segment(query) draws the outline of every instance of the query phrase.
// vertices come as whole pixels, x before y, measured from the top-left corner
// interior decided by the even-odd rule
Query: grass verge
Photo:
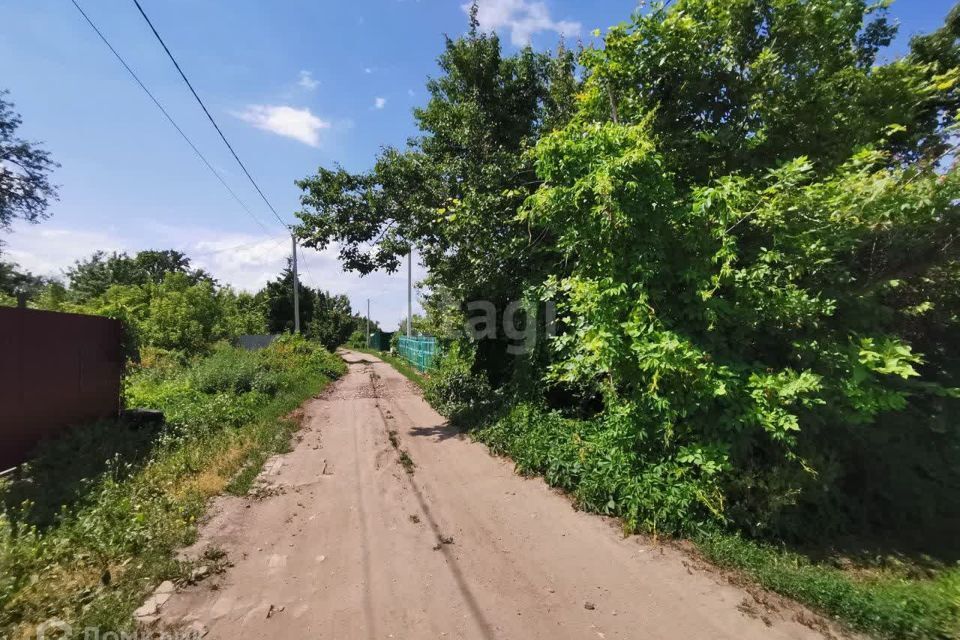
[[[811,562],[809,558],[791,551],[751,541],[734,534],[715,533],[699,535],[694,541],[705,556],[716,565],[737,570],[764,587],[804,603],[856,629],[882,637],[899,638],[943,639],[960,637],[960,569],[954,568],[939,572],[935,577],[920,580],[889,576],[880,576],[870,579],[858,579],[839,568]]]
[[[290,339],[255,354],[224,348],[190,366],[167,366],[157,370],[142,370],[132,375],[125,393],[132,404],[162,409],[168,418],[165,424],[132,426],[113,421],[79,427],[43,446],[33,460],[0,485],[0,636],[13,639],[34,637],[39,624],[54,617],[69,623],[76,629],[97,628],[101,633],[131,631],[131,613],[160,580],[185,580],[193,567],[175,560],[175,550],[195,540],[196,525],[209,498],[224,491],[245,493],[268,455],[286,450],[298,423],[289,413],[345,369],[339,359],[301,339]]]

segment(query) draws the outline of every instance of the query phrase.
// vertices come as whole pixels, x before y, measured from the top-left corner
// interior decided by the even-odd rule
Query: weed
[[[416,466],[414,462],[405,449],[400,451],[399,461],[405,470],[409,474],[413,474],[415,470]]]
[[[858,629],[891,638],[954,638],[960,636],[960,568],[949,569],[932,579],[911,581],[900,578],[883,578],[860,580],[837,568],[813,563],[802,555],[726,533],[703,533],[696,537],[697,544],[706,557],[718,565],[739,570],[765,587],[811,605],[828,614],[838,617]]]

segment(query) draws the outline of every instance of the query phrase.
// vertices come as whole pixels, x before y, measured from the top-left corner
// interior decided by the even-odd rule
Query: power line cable
[[[205,165],[215,176],[228,192],[257,224],[267,233],[272,233],[253,213],[226,182],[181,128],[158,100],[107,39],[96,25],[75,0],[70,0],[85,20],[109,49],[125,69],[152,101]]]
[[[139,0],[133,0],[140,13],[161,45],[195,98],[233,156],[244,172],[246,176],[277,219],[285,227],[290,227],[279,215],[249,172],[209,111],[178,63],[140,4]]]

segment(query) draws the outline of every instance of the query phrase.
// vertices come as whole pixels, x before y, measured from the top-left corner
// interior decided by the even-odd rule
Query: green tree
[[[217,299],[212,282],[204,280],[193,284],[188,274],[175,272],[167,274],[161,284],[146,286],[151,293],[147,315],[141,324],[144,343],[161,348],[182,350],[188,353],[201,353],[219,339],[228,337],[223,324],[223,310]]]
[[[23,293],[29,299],[35,298],[43,288],[46,283],[45,279],[26,271],[21,271],[17,264],[0,261],[0,292],[12,298],[16,297],[18,293]]]
[[[554,256],[549,238],[515,218],[518,207],[537,188],[538,180],[526,154],[545,127],[558,126],[570,117],[576,85],[571,54],[562,48],[555,59],[527,48],[514,55],[504,56],[497,35],[480,32],[474,15],[468,36],[447,42],[439,61],[441,75],[428,81],[429,102],[413,114],[422,135],[412,139],[405,150],[385,149],[369,173],[353,174],[341,168],[320,168],[316,175],[297,182],[303,191],[300,233],[306,245],[321,249],[336,241],[344,267],[364,273],[379,269],[395,271],[413,245],[429,271],[428,288],[443,286],[456,305],[479,298],[491,300],[501,308],[510,300],[517,299],[531,282],[538,282]],[[499,370],[510,363],[503,357],[504,343],[485,342],[482,361]]]
[[[192,285],[205,280],[215,285],[213,278],[203,270],[191,268],[190,260],[184,253],[174,250],[145,250],[131,256],[124,252],[114,252],[109,255],[102,251],[98,251],[85,260],[78,260],[67,272],[70,292],[75,301],[84,302],[104,294],[112,285],[141,285],[162,283],[167,275],[173,273],[183,274]]]
[[[603,48],[589,48],[581,58],[588,78],[584,94],[584,117],[634,124],[650,119],[667,165],[683,185],[695,185],[736,171],[759,173],[800,156],[812,158],[818,171],[828,171],[844,163],[858,146],[875,145],[894,151],[891,162],[943,152],[947,136],[930,117],[929,108],[956,90],[956,66],[937,69],[917,55],[876,67],[877,51],[889,44],[897,30],[887,17],[886,3],[861,0],[829,0],[802,2],[795,0],[679,0],[667,9],[662,2],[605,35]]]
[[[263,300],[267,310],[267,328],[270,333],[289,333],[294,331],[293,271],[289,259],[287,265],[278,278],[267,283],[263,289],[256,295]],[[313,318],[317,299],[317,292],[298,281],[298,292],[301,330],[304,330]]]
[[[349,300],[344,294],[333,295],[329,292],[316,291],[317,298],[313,316],[306,325],[306,335],[324,345],[327,349],[332,351],[347,342],[351,335],[357,328],[358,321],[353,314]]]
[[[50,202],[57,198],[57,188],[49,182],[49,174],[59,165],[52,160],[50,154],[35,143],[17,137],[17,131],[22,123],[20,116],[13,111],[13,104],[4,99],[7,91],[0,91],[0,229],[7,228],[13,220],[18,219],[34,222],[46,217]]]
[[[265,300],[261,297],[245,292],[235,292],[232,288],[226,287],[218,290],[216,294],[218,306],[222,309],[223,315],[221,333],[231,338],[242,335],[258,335],[267,333],[267,308]]]

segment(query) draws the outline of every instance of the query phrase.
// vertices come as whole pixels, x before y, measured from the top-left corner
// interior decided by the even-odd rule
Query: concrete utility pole
[[[367,302],[367,307],[366,330],[366,347],[369,348],[370,346],[370,300],[368,297]]]
[[[291,233],[292,243],[292,261],[293,283],[294,320],[294,333],[299,335],[300,331],[299,293],[299,286],[297,260],[297,243],[295,234]]]
[[[406,328],[406,333],[407,337],[412,337],[412,247],[408,255],[408,308]]]

